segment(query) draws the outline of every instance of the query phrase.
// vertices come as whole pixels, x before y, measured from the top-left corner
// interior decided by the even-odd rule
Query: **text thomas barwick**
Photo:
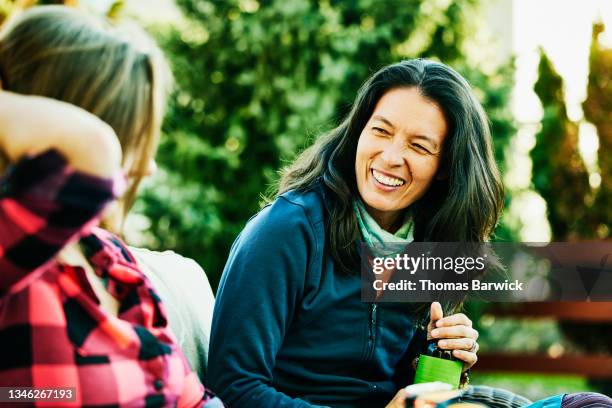
[[[465,291],[469,290],[476,291],[522,291],[524,283],[517,280],[511,282],[507,280],[503,282],[483,282],[479,280],[471,280],[471,283],[465,282],[434,282],[430,280],[422,279],[417,282],[403,279],[397,282],[387,282],[379,279],[373,281],[373,287],[375,290],[408,291],[415,291],[419,290],[426,291]]]

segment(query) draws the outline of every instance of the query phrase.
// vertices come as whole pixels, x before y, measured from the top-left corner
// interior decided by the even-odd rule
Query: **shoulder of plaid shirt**
[[[116,236],[95,227],[101,213],[122,188],[123,178],[103,179],[74,171],[58,151],[50,150],[41,154],[20,160],[0,181],[0,386],[75,387],[77,398],[74,405],[222,406],[221,402],[202,386],[190,368],[168,328],[164,307],[128,249]],[[104,281],[107,290],[120,302],[119,315],[115,316],[103,310],[82,269],[59,263],[54,258],[61,249],[78,239],[95,273]]]

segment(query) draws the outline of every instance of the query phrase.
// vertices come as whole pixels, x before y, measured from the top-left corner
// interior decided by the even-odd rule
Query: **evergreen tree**
[[[605,29],[601,22],[593,25],[592,41],[590,53],[590,69],[587,90],[587,97],[583,105],[585,118],[596,127],[599,140],[598,158],[599,172],[601,179],[601,183],[596,193],[594,202],[589,211],[584,227],[588,229],[583,233],[595,239],[606,239],[612,235],[612,143],[612,49],[606,48],[598,41],[598,37]]]
[[[539,76],[534,88],[543,105],[544,114],[541,124],[541,130],[536,136],[536,144],[530,154],[533,163],[532,180],[535,190],[543,197],[547,204],[548,218],[551,227],[553,240],[563,241],[578,238],[577,227],[585,215],[585,200],[590,191],[587,171],[578,149],[578,126],[567,118],[562,79],[542,50],[538,70]]]

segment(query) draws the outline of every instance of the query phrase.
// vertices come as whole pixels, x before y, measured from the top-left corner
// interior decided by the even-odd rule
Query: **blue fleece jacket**
[[[326,248],[326,227],[325,194],[322,187],[306,193],[288,192],[263,209],[250,220],[233,245],[217,292],[209,351],[208,384],[230,407],[251,408],[332,406],[337,407],[384,407],[401,387],[411,382],[413,377],[412,361],[424,344],[424,331],[417,329],[415,308],[412,304],[389,303],[369,304],[360,301],[361,283],[359,273],[349,276],[338,273]]]

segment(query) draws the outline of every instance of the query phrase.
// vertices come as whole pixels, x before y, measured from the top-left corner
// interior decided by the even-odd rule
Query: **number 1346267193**
[[[55,402],[72,402],[76,401],[76,394],[75,387],[53,387],[47,388],[25,387],[0,387],[0,403],[13,402]]]

